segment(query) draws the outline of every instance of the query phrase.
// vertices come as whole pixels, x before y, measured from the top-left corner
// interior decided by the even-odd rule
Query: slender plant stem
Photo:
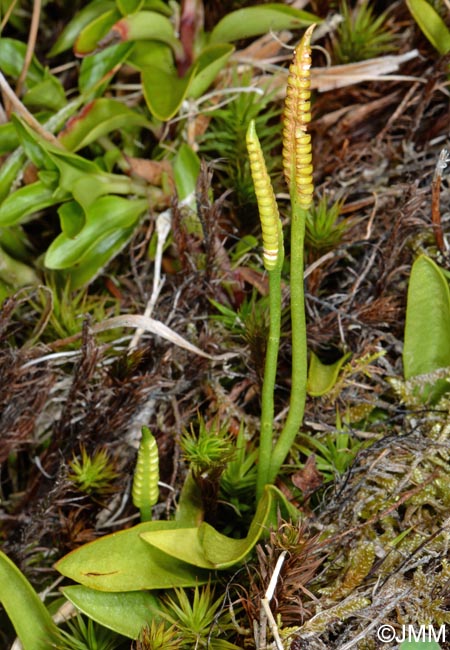
[[[261,399],[261,420],[260,441],[258,461],[256,495],[258,501],[261,497],[265,486],[269,481],[269,473],[271,461],[273,439],[274,395],[276,380],[281,321],[281,270],[282,262],[279,262],[274,270],[269,271],[269,315],[270,321],[266,352],[264,376]]]
[[[299,205],[295,188],[291,193],[292,214],[291,233],[290,276],[291,306],[292,352],[292,378],[289,413],[281,434],[273,449],[268,478],[268,483],[273,483],[297,435],[303,419],[306,395],[307,360],[305,310],[304,305],[304,239],[306,215],[307,211]]]

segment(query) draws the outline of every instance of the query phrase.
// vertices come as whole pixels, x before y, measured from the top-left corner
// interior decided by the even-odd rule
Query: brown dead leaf
[[[150,184],[158,186],[162,186],[163,175],[166,175],[172,189],[174,186],[173,171],[170,162],[165,160],[161,161],[149,160],[127,156],[126,159],[130,166],[130,173],[146,180]]]
[[[303,468],[299,470],[291,476],[292,483],[299,489],[300,489],[305,497],[306,497],[313,493],[317,488],[321,486],[323,482],[323,478],[320,472],[318,471],[316,463],[315,455],[311,454],[308,458]]]

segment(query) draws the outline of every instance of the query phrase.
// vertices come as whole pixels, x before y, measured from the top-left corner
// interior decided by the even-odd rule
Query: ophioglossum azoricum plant
[[[285,424],[277,442],[273,445],[274,395],[280,332],[281,304],[281,271],[284,254],[281,223],[273,190],[255,128],[254,123],[250,123],[247,134],[247,145],[262,227],[264,264],[269,276],[270,326],[267,347],[262,397],[260,442],[258,464],[257,497],[261,496],[265,484],[274,482],[299,430],[303,417],[306,394],[307,363],[303,281],[305,224],[307,212],[312,202],[313,188],[313,177],[311,137],[307,130],[311,120],[310,83],[311,50],[310,39],[315,25],[311,25],[306,31],[296,50],[289,72],[285,105],[283,135],[283,164],[284,174],[289,187],[292,211],[291,224],[290,274],[292,340],[292,380],[289,413]]]

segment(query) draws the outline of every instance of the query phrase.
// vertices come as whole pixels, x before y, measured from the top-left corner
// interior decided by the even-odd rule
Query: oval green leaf
[[[149,41],[154,40],[164,42],[172,48],[176,56],[183,56],[183,49],[180,41],[175,35],[173,23],[166,17],[156,12],[148,11],[141,11],[127,16],[118,21],[112,28],[110,33],[105,37],[115,42],[118,40],[125,41],[144,40]]]
[[[227,44],[214,45],[204,49],[196,61],[196,71],[195,76],[189,88],[188,95],[194,99],[200,97],[208,88],[225,65],[234,50],[234,46]]]
[[[336,383],[341,368],[351,355],[351,353],[346,354],[333,364],[323,364],[314,352],[311,352],[310,362],[308,371],[307,390],[308,394],[312,396],[317,397],[324,395],[332,389]]]
[[[117,68],[129,55],[133,48],[133,44],[127,43],[120,43],[97,53],[85,57],[82,61],[78,83],[80,92],[85,95],[91,90],[100,94],[106,87],[112,78]]]
[[[103,240],[113,231],[120,231],[120,229],[126,229],[135,224],[139,217],[148,207],[147,199],[137,200],[129,200],[115,196],[102,196],[86,209],[86,224],[74,238],[62,232],[50,245],[45,256],[45,266],[52,269],[62,269],[71,267],[79,263],[86,252],[97,242]]]
[[[137,639],[143,627],[150,624],[151,620],[158,617],[159,609],[159,602],[156,596],[146,591],[116,592],[103,592],[79,585],[75,585],[61,588],[61,590],[65,597],[78,609],[89,617],[103,626],[127,637],[133,639]]]
[[[94,0],[75,14],[74,18],[68,23],[48,53],[48,57],[52,57],[72,47],[77,37],[83,29],[98,17],[114,8],[114,2],[111,0]]]
[[[441,269],[428,257],[422,255],[417,258],[412,267],[408,290],[403,358],[404,376],[406,380],[416,376],[426,374],[442,368],[450,366],[450,293],[448,284]]]
[[[63,575],[90,588],[110,592],[161,589],[190,586],[207,582],[210,574],[200,571],[192,566],[169,556],[145,543],[140,537],[141,533],[157,530],[169,531],[177,526],[177,521],[152,521],[140,524],[130,529],[114,533],[89,543],[70,553],[56,563],[56,569]]]
[[[198,528],[181,528],[164,531],[148,531],[141,533],[142,539],[152,546],[174,558],[201,568],[224,569],[234,565],[243,560],[254,547],[264,532],[271,510],[274,497],[280,493],[273,485],[267,485],[258,505],[247,535],[244,539],[236,539],[225,536],[208,524],[203,522]]]
[[[0,226],[11,226],[26,222],[32,215],[45,208],[60,202],[60,198],[56,199],[54,195],[54,191],[41,181],[36,182],[21,188],[7,197],[0,207]]]
[[[431,4],[425,0],[406,0],[407,5],[416,22],[423,33],[430,42],[441,55],[447,54],[450,50],[450,30]]]
[[[0,600],[16,631],[24,650],[49,650],[50,646],[48,639],[57,629],[46,608],[29,582],[14,564],[4,553],[0,550]]]
[[[59,139],[68,150],[75,151],[89,145],[100,137],[116,129],[125,129],[135,126],[150,126],[148,120],[142,115],[116,100],[108,98],[100,98],[90,103],[77,115],[70,120],[63,131],[59,135]]]
[[[210,43],[222,43],[234,41],[264,34],[273,31],[302,28],[317,22],[321,22],[319,18],[308,12],[292,8],[282,4],[270,3],[263,6],[257,6],[240,9],[230,13],[220,20],[210,34]]]
[[[178,111],[187,94],[191,82],[195,74],[196,70],[194,66],[184,78],[179,78],[177,74],[171,74],[161,69],[151,66],[142,69],[142,80],[145,99],[150,112],[158,119],[162,121],[166,121],[172,118]]]
[[[93,20],[88,23],[82,30],[76,40],[74,49],[76,56],[85,56],[95,50],[100,40],[105,37],[116,22],[120,19],[121,14],[115,7],[103,13]]]

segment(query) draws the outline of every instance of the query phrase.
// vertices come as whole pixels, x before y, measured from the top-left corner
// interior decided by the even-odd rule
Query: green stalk
[[[273,449],[267,480],[270,484],[275,482],[277,475],[295,440],[303,419],[306,396],[307,362],[306,331],[304,300],[304,245],[305,225],[307,210],[298,203],[296,187],[291,193],[292,213],[291,236],[290,271],[292,349],[292,379],[289,410],[288,416],[280,436]]]
[[[261,497],[265,486],[269,482],[273,437],[274,403],[274,395],[276,380],[281,322],[281,263],[273,270],[269,271],[269,315],[270,321],[266,352],[264,375],[261,400],[261,420],[260,441],[257,474],[256,495],[258,501]]]

